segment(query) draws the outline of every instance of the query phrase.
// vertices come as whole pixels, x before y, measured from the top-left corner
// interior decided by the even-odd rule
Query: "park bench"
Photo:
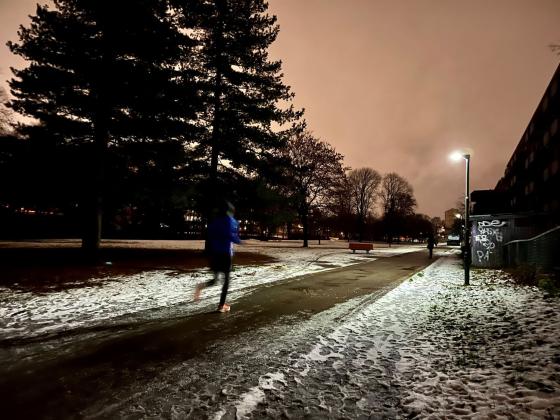
[[[354,254],[356,250],[365,250],[368,254],[370,250],[373,250],[373,245],[372,243],[358,242],[350,242],[349,245],[349,250],[350,248]]]

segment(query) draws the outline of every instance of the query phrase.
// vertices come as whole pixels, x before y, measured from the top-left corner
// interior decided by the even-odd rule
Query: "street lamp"
[[[466,165],[465,199],[465,223],[464,228],[465,248],[463,253],[464,257],[464,285],[470,285],[470,267],[471,261],[470,238],[469,214],[470,212],[470,179],[469,181],[470,173],[470,154],[457,151],[450,154],[450,159],[454,161],[459,161],[464,158]]]

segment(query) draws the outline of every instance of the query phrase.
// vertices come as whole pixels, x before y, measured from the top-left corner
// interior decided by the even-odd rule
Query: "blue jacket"
[[[238,231],[239,223],[232,217],[228,215],[224,216],[219,216],[211,222],[208,228],[208,234],[211,254],[226,254],[233,255],[233,250],[232,243],[236,243],[238,244],[241,242],[238,235]]]

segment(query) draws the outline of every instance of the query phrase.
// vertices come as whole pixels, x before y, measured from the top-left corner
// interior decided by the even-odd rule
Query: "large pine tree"
[[[199,123],[206,133],[199,138],[198,149],[206,164],[207,182],[207,205],[220,196],[227,195],[226,187],[227,183],[219,179],[232,169],[245,176],[266,172],[278,151],[287,141],[288,133],[301,116],[301,112],[295,110],[291,104],[293,93],[282,81],[281,62],[269,58],[268,49],[277,37],[279,30],[275,17],[267,14],[268,4],[263,0],[183,0],[183,15],[187,24],[197,27],[192,35],[199,42],[197,60],[202,77],[200,81],[206,108],[200,116]]]
[[[54,0],[54,8],[39,5],[29,27],[20,27],[18,43],[8,43],[11,51],[27,60],[30,64],[22,70],[13,70],[15,76],[10,84],[15,100],[10,104],[16,111],[40,121],[33,131],[42,130],[46,138],[58,138],[61,143],[77,145],[88,150],[83,166],[85,177],[80,184],[85,193],[81,205],[84,216],[83,247],[95,251],[100,245],[104,190],[109,181],[105,175],[111,151],[131,142],[185,142],[185,133],[191,133],[197,104],[197,93],[191,81],[192,75],[177,63],[184,62],[192,45],[187,34],[173,23],[176,17],[170,0]]]

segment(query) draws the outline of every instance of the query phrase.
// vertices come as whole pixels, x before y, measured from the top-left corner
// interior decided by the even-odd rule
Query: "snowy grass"
[[[531,287],[516,286],[509,275],[500,270],[475,270],[472,277],[472,286],[461,286],[462,270],[458,263],[444,260],[427,270],[427,275],[422,279],[416,278],[406,286],[417,295],[418,303],[414,311],[414,321],[409,324],[410,335],[400,350],[401,358],[397,366],[397,376],[407,391],[403,404],[406,415],[451,415],[463,417],[507,417],[513,414],[517,418],[555,418],[560,416],[560,318],[560,300],[547,298],[541,290]]]
[[[217,304],[221,287],[205,288],[201,302],[193,302],[194,287],[199,283],[211,279],[211,273],[205,268],[184,273],[171,270],[154,270],[131,275],[124,275],[90,280],[87,285],[68,289],[37,292],[20,291],[0,286],[0,340],[29,338],[115,323],[135,322],[175,316],[183,316],[205,311]],[[377,256],[388,256],[419,250],[413,246],[400,246],[377,250],[372,254],[359,253],[353,254],[347,249],[347,243],[340,241],[324,241],[321,246],[312,244],[312,248],[302,249],[300,241],[265,242],[247,241],[243,247],[243,251],[267,254],[275,258],[276,262],[263,265],[234,266],[230,286],[230,302],[250,293],[255,287],[293,277],[374,260]],[[112,246],[165,247],[171,249],[202,249],[203,241],[105,241]],[[60,240],[55,245],[64,247],[77,246],[76,241]],[[53,241],[39,241],[34,244],[39,247],[53,245]]]

